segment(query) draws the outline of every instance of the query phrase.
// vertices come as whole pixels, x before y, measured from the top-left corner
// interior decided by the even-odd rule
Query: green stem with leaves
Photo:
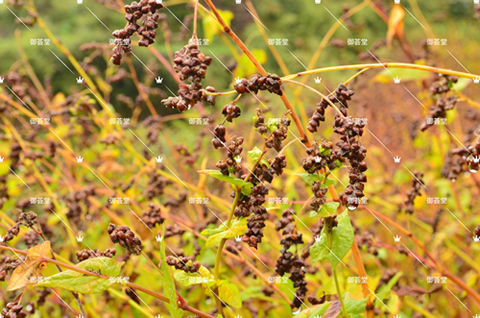
[[[219,278],[220,263],[221,261],[223,247],[224,247],[226,240],[227,239],[223,238],[220,243],[217,252],[215,261],[214,274],[214,278],[215,282],[217,282]],[[229,228],[232,220],[233,219],[234,211],[237,205],[241,192],[240,190],[237,186],[235,189],[235,196],[229,216],[225,224],[225,225],[228,231]],[[221,301],[218,295],[218,289],[216,289],[216,302],[218,310],[218,312],[223,313],[223,309],[221,303]]]

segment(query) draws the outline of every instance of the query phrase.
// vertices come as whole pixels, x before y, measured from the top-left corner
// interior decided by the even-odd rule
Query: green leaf
[[[323,173],[322,175],[306,173],[295,174],[298,176],[299,176],[310,185],[311,185],[315,182],[320,181],[322,182],[322,186],[327,187],[336,183],[336,181],[327,177],[327,179],[325,182],[325,176]]]
[[[392,277],[387,284],[384,284],[379,287],[376,293],[376,306],[380,306],[382,301],[387,297],[393,287],[394,286],[395,286],[399,279],[403,274],[402,272],[399,272]]]
[[[248,151],[248,154],[251,161],[255,163],[255,161],[256,163],[262,154],[262,151],[257,147],[255,147],[250,151]]]
[[[220,285],[218,289],[219,291],[219,298],[226,303],[235,308],[240,308],[242,307],[242,303],[239,291],[236,285],[231,283],[225,283],[221,285]]]
[[[166,258],[165,253],[165,240],[161,240],[160,245],[160,254],[161,262],[160,269],[163,274],[164,278],[164,294],[169,298],[170,302],[169,304],[165,304],[169,310],[170,314],[174,317],[183,317],[183,310],[178,307],[177,302],[177,296],[174,279],[169,267],[165,259]],[[165,222],[162,229],[162,233],[165,233]]]
[[[222,230],[221,231],[209,237],[208,238],[205,244],[205,247],[210,247],[219,244],[223,238],[227,239],[242,235],[246,232],[247,228],[247,218],[242,218],[234,221],[228,230],[224,224],[223,224],[218,228]],[[201,233],[204,234],[205,230]]]
[[[253,184],[249,182],[245,182],[244,180],[240,179],[230,176],[223,175],[219,170],[200,170],[202,171],[198,171],[198,173],[206,174],[213,177],[223,181],[225,181],[231,184],[231,185],[240,186],[242,194],[246,195],[250,195],[252,191]]]
[[[84,294],[100,293],[108,289],[116,281],[108,278],[87,275],[71,270],[67,270],[48,277],[35,285],[41,287],[62,288]],[[81,269],[100,272],[101,274],[113,277],[118,276],[124,263],[122,262],[118,262],[110,258],[104,257],[99,257],[86,260],[75,266]]]
[[[458,79],[457,83],[455,83],[452,85],[454,90],[458,92],[460,92],[464,90],[468,85],[472,83],[472,80],[468,78],[464,78],[462,77]]]
[[[345,292],[343,296],[344,296],[344,302],[345,308],[348,314],[352,315],[354,317],[358,315],[360,315],[364,313],[366,308],[366,304],[368,297],[364,299],[357,300],[352,298],[351,297],[349,292]]]
[[[340,203],[332,201],[333,202],[328,202],[323,205],[320,209],[319,211],[311,211],[310,213],[310,217],[330,217],[335,215],[336,213],[337,208],[339,207]]]
[[[184,271],[176,269],[174,272],[174,276],[176,281],[180,283],[182,285],[186,287],[196,284],[206,284],[213,280],[213,276],[207,268],[206,268],[202,265],[198,271],[199,272],[188,273]]]
[[[296,174],[298,176],[299,176],[310,185],[311,185],[315,182],[320,181],[320,176],[317,174],[304,173]]]
[[[315,242],[310,248],[310,252],[312,259],[312,263],[326,259],[330,261],[333,268],[335,268],[338,264],[348,252],[352,246],[354,238],[354,234],[347,210],[338,215],[337,218],[338,225],[332,229],[331,238],[331,244],[328,244],[326,229],[324,226],[320,236],[320,240]]]
[[[210,40],[210,45],[212,41],[213,43],[214,36],[222,32],[224,32],[223,28],[222,28],[215,17],[208,15],[207,15],[202,19],[203,25],[204,37]],[[230,23],[234,16],[232,12],[228,11],[218,10],[219,13],[222,18],[229,27]]]
[[[325,303],[318,305],[310,306],[309,308],[305,309],[298,314],[293,317],[294,318],[315,318],[316,316],[321,317],[328,309],[331,303],[329,302],[325,302]]]
[[[242,54],[235,70],[235,78],[246,78],[253,74],[258,73],[256,68],[251,62],[249,58],[244,54]],[[251,51],[252,55],[256,58],[261,65],[267,61],[267,54],[265,50],[259,49],[252,49]],[[216,24],[218,24],[216,20]]]

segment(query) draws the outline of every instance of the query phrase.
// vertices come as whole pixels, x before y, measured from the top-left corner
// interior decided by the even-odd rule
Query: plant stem
[[[215,282],[217,282],[219,278],[219,272],[222,253],[223,248],[227,239],[223,238],[220,243],[217,252],[215,261],[214,274],[214,278]],[[225,225],[228,232],[230,225],[231,221],[233,218],[234,211],[237,205],[240,195],[240,191],[237,187],[235,191],[235,196],[229,216]],[[223,316],[223,309],[221,303],[221,301],[218,295],[218,288],[215,289],[216,293],[216,301],[218,312],[222,313]]]
[[[339,300],[341,304],[343,314],[345,318],[348,318],[348,315],[342,298],[343,298],[339,284],[337,274],[336,269],[332,268],[332,270],[334,277],[337,293]]]
[[[40,260],[43,262],[44,261],[55,264],[60,266],[89,276],[93,276],[110,279],[111,277],[106,275],[100,274],[75,267],[75,266],[55,260],[51,258],[44,257]],[[141,291],[165,302],[170,304],[170,300],[166,297],[156,292],[144,287],[135,284],[127,281],[126,286],[131,288],[136,289]],[[199,310],[192,307],[185,303],[179,303],[178,305],[183,309],[191,312],[203,318],[216,318],[213,316],[205,313]],[[6,246],[0,245],[0,250],[12,251],[15,253],[20,254],[27,255],[27,252],[22,250],[17,249]]]

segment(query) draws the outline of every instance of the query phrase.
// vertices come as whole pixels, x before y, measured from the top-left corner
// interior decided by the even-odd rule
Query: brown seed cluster
[[[167,256],[166,258],[166,262],[169,266],[173,266],[177,269],[184,271],[188,273],[192,273],[196,272],[200,269],[201,265],[199,262],[195,262],[195,259],[192,257],[179,256],[178,258],[173,256]]]
[[[413,214],[414,210],[414,200],[417,196],[421,196],[420,190],[423,185],[424,187],[424,183],[422,179],[424,175],[422,172],[415,171],[414,173],[414,177],[412,180],[412,189],[407,191],[407,197],[404,202],[405,207],[405,211],[406,213]]]
[[[1,311],[1,317],[8,318],[23,318],[27,316],[27,313],[23,312],[22,313],[23,305],[17,304],[15,303],[17,302],[10,302],[8,303],[7,303],[5,308]]]
[[[367,149],[361,145],[359,139],[363,134],[363,130],[365,126],[365,122],[361,120],[354,121],[351,117],[342,117],[337,114],[334,123],[334,132],[340,135],[340,139],[336,144],[340,149],[340,157],[347,158],[350,164],[349,171],[349,184],[341,198],[343,204],[351,210],[355,210],[359,204],[360,199],[364,196],[364,183],[367,182],[367,177],[364,173],[367,169],[367,165],[364,160],[366,156]]]
[[[449,94],[454,83],[457,83],[459,77],[443,74],[439,74],[439,78],[434,82],[430,88],[430,92],[435,96],[437,96],[436,100],[436,104],[430,108],[430,112],[429,117],[431,122],[425,121],[419,130],[424,131],[435,124],[435,119],[445,119],[447,116],[447,111],[453,109],[457,102],[456,96]]]
[[[275,129],[272,132],[268,138],[265,143],[266,148],[273,148],[278,151],[279,151],[283,148],[282,141],[285,140],[288,136],[288,127],[290,126],[291,122],[291,121],[287,116],[288,113],[285,113],[280,119],[278,123],[275,125]]]
[[[190,109],[198,102],[203,100],[215,106],[215,101],[216,95],[211,95],[204,93],[206,91],[211,93],[216,92],[214,88],[210,86],[206,87],[205,91],[202,88],[201,80],[205,77],[208,66],[211,64],[212,58],[200,52],[198,44],[197,44],[192,41],[179,51],[175,52],[174,65],[174,69],[181,80],[190,82],[191,84],[183,83],[179,85],[178,97],[172,97],[162,100],[162,102],[166,107],[176,109],[182,112]]]
[[[0,263],[3,267],[0,267],[0,281],[5,281],[6,275],[11,272],[12,272],[25,261],[23,257],[16,258],[12,258],[8,256],[3,255],[0,259]]]
[[[38,245],[39,241],[39,235],[34,231],[28,231],[30,232],[26,232],[24,236],[24,240],[28,248],[32,248],[34,246]]]
[[[148,210],[143,213],[142,217],[142,221],[150,228],[154,228],[157,224],[160,225],[165,221],[165,219],[162,215],[160,205],[156,205],[150,202],[148,204]]]
[[[281,85],[282,85],[281,79],[278,75],[274,74],[266,74],[265,76],[261,76],[257,74],[253,74],[250,81],[245,78],[241,79],[234,84],[234,88],[239,94],[252,93],[257,94],[259,90],[267,90],[271,93],[274,93],[281,96],[283,94]]]
[[[467,171],[467,167],[470,172],[475,173],[480,169],[480,141],[477,141],[477,143],[468,147],[468,149],[463,147],[455,148],[449,151],[446,157],[444,165],[442,169],[442,175],[446,178],[454,182],[460,174]]]
[[[225,117],[225,119],[229,122],[233,122],[231,121],[235,118],[238,118],[241,114],[241,110],[239,106],[234,103],[230,103],[230,104],[224,106],[222,113]]]
[[[3,237],[3,242],[0,242],[1,243],[5,243],[11,240],[15,237],[20,233],[20,226],[24,225],[23,226],[31,228],[36,224],[38,224],[37,217],[35,213],[31,211],[27,213],[20,210],[18,210],[19,214],[17,218],[16,222],[12,227],[7,230],[7,234]]]
[[[227,151],[227,160],[221,160],[216,163],[216,167],[219,168],[223,175],[230,175],[231,173],[235,175],[242,169],[242,164],[236,159],[239,159],[243,150],[242,145],[244,141],[244,137],[237,137],[233,139],[227,147],[226,145]],[[214,141],[215,144],[215,138]]]
[[[343,159],[340,155],[339,151],[333,151],[333,143],[328,141],[323,141],[319,142],[315,141],[312,146],[306,150],[307,156],[303,161],[302,165],[305,171],[311,174],[316,173],[323,169],[327,168],[331,170],[335,169],[337,166],[337,160],[343,161]]]
[[[267,212],[266,207],[262,206],[265,202],[265,197],[268,193],[268,188],[262,184],[258,184],[253,186],[251,195],[249,196],[249,200],[248,204],[251,208],[245,208],[247,207],[238,205],[234,212],[235,213],[238,209],[244,213],[247,212],[249,214],[253,212],[253,215],[250,216],[247,221],[247,226],[248,228],[243,237],[241,241],[248,243],[250,247],[257,248],[258,243],[260,243],[264,235],[262,229],[266,226],[265,221],[267,217]],[[240,213],[237,214],[240,216]]]
[[[135,1],[129,5],[125,5],[124,9],[126,13],[125,18],[128,22],[127,26],[123,29],[115,30],[112,34],[116,39],[111,60],[113,64],[120,65],[123,54],[131,52],[131,36],[136,32],[141,38],[138,43],[139,46],[144,46],[146,47],[155,42],[156,30],[160,16],[156,11],[162,9],[163,5],[155,0],[140,0],[139,4]],[[142,27],[136,22],[143,17]]]
[[[292,217],[295,212],[291,209],[287,209],[282,214],[282,219],[276,223],[276,227],[277,231],[283,228],[283,233],[285,235],[280,242],[283,247],[280,251],[281,255],[277,261],[275,270],[281,277],[286,273],[290,273],[289,279],[292,281],[296,290],[295,295],[290,305],[293,311],[300,308],[304,301],[308,290],[306,286],[307,284],[305,277],[306,272],[304,260],[298,257],[298,255],[288,251],[291,246],[300,244],[304,244],[302,234],[297,234],[294,226],[292,226],[293,217]]]
[[[93,250],[85,249],[76,252],[76,255],[79,262],[81,262],[88,259],[101,257],[105,257],[112,258],[116,253],[116,249],[114,248],[110,248],[103,251],[103,252],[97,249]]]
[[[132,232],[128,226],[117,226],[111,222],[108,228],[108,232],[113,243],[118,243],[130,253],[132,254],[139,255],[141,252],[142,244],[138,237]]]
[[[344,84],[340,84],[333,94],[328,97],[329,101],[335,104],[340,102],[340,110],[345,117],[347,114],[346,108],[348,108],[348,102],[354,94],[354,91],[347,88]],[[325,122],[325,112],[327,108],[330,104],[323,98],[317,105],[317,107],[308,124],[307,128],[311,133],[316,132],[321,122]]]
[[[171,237],[179,235],[181,236],[185,231],[180,228],[177,224],[167,224],[165,225],[165,229],[164,238],[166,238]],[[161,235],[161,233],[157,234],[160,235]]]

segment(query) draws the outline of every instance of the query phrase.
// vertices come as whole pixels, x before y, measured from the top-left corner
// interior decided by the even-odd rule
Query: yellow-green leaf
[[[218,291],[219,289],[219,298],[226,303],[231,306],[235,308],[240,308],[242,307],[242,303],[241,299],[240,294],[236,285],[231,283],[223,283],[223,284],[219,286]]]

